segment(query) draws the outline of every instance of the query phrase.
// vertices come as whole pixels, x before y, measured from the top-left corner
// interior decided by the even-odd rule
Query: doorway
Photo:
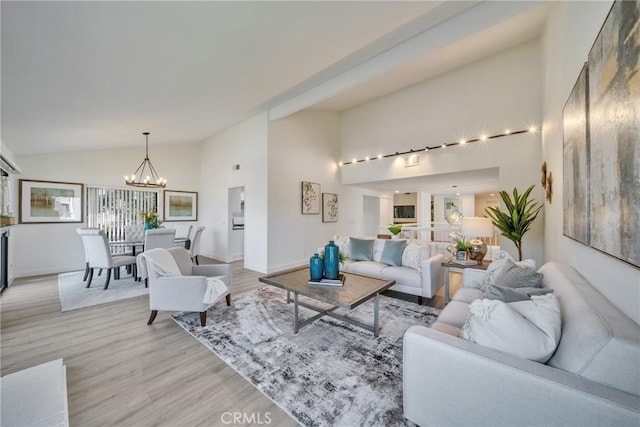
[[[228,236],[230,261],[236,261],[244,259],[244,249],[245,207],[245,197],[244,186],[239,187],[233,187],[228,190],[229,223]]]
[[[376,196],[363,195],[363,218],[364,234],[368,236],[375,236],[379,233],[380,221],[380,198]]]

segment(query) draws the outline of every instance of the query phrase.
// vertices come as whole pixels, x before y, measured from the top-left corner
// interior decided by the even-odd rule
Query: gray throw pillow
[[[542,281],[543,275],[531,269],[518,266],[510,260],[507,260],[500,273],[496,277],[494,285],[512,288],[531,287],[540,287]]]
[[[351,259],[358,261],[371,261],[373,258],[373,254],[374,240],[368,239],[361,239],[350,237]]]
[[[549,293],[553,293],[553,289],[533,287],[527,287],[513,288],[495,285],[492,285],[487,288],[483,298],[494,300],[499,300],[506,303],[527,300],[529,300],[532,295],[544,295]]]
[[[402,258],[404,250],[406,246],[406,241],[402,240],[385,240],[384,246],[381,257],[381,261],[382,263],[394,266],[398,266],[402,265]]]

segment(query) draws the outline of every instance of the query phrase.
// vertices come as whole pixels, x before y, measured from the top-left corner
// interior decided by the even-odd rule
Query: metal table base
[[[338,309],[338,306],[333,306],[327,309],[324,309],[299,301],[299,296],[297,292],[293,292],[294,296],[293,300],[294,304],[294,333],[297,334],[299,329],[326,315],[343,321],[366,330],[372,332],[375,338],[379,336],[379,293],[375,293],[373,296],[374,302],[374,321],[372,326],[347,317],[334,313],[334,310]],[[299,306],[301,306],[319,312],[314,316],[304,320],[300,320],[299,315]],[[287,303],[291,303],[290,292],[292,291],[287,291]]]

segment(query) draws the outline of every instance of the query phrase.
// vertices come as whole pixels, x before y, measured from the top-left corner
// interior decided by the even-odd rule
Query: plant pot
[[[392,240],[398,240],[399,238],[399,234],[392,234],[391,237]]]

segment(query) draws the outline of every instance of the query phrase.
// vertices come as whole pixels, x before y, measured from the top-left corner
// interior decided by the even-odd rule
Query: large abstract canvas
[[[588,103],[588,69],[585,63],[563,110],[563,235],[589,245],[589,150],[587,101]]]
[[[590,174],[591,187],[590,196],[592,216],[590,230],[592,247],[636,266],[640,266],[640,77],[638,68],[640,61],[640,37],[638,25],[640,3],[636,1],[616,1],[613,6],[589,54]]]

